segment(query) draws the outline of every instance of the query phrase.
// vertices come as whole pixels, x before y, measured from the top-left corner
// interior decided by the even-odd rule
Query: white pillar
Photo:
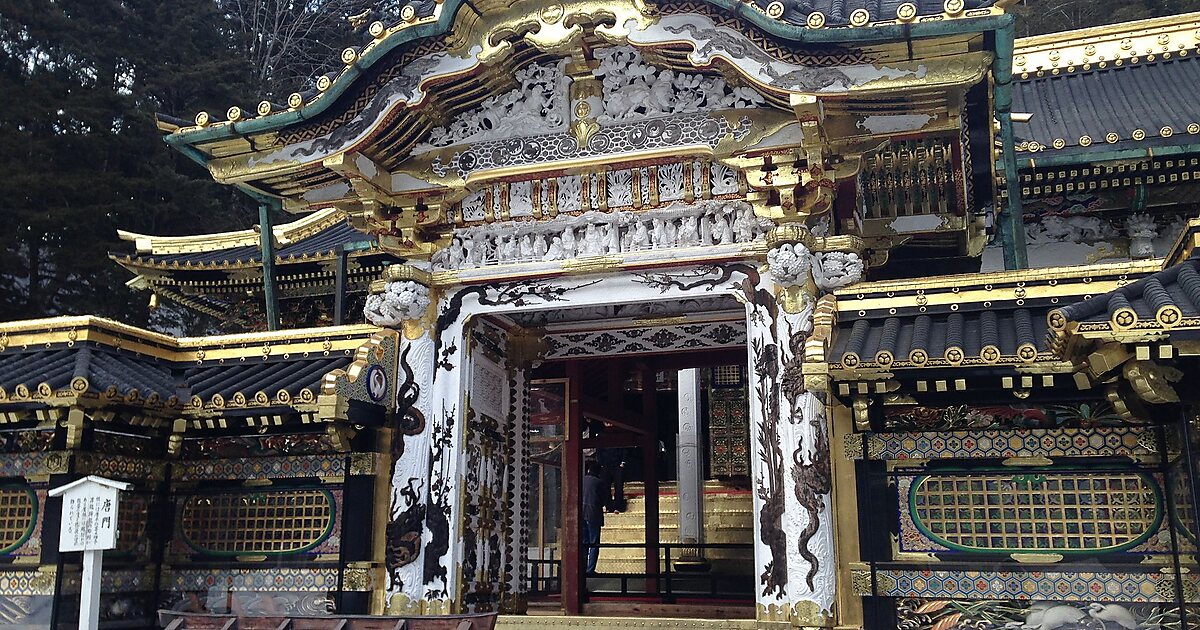
[[[679,506],[679,541],[684,544],[703,544],[704,519],[703,504],[703,463],[700,440],[700,381],[698,368],[691,368],[678,371],[678,400],[679,410],[677,444],[677,487]],[[697,558],[704,558],[701,551]]]
[[[102,571],[102,550],[88,550],[82,552],[83,558],[81,591],[80,596],[80,605],[79,626],[80,630],[97,630],[99,621],[100,597],[100,586]]]

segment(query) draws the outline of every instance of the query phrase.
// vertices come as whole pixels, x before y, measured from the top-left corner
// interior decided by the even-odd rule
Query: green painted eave
[[[1155,146],[1140,148],[1117,149],[1098,151],[1085,151],[1061,154],[1051,154],[1044,157],[1026,158],[1019,161],[1019,170],[1072,166],[1094,165],[1112,162],[1175,156],[1200,154],[1200,144],[1186,144],[1182,145]]]
[[[397,47],[419,39],[440,35],[449,32],[457,12],[468,0],[445,0],[441,14],[437,20],[397,31],[373,46],[337,77],[321,96],[295,110],[231,123],[220,123],[210,127],[177,131],[166,136],[165,141],[174,148],[181,149],[205,143],[276,131],[318,116],[331,106],[371,66]],[[797,44],[866,44],[996,31],[1011,26],[1015,19],[1012,14],[862,27],[839,27],[816,29],[781,22],[751,8],[739,0],[704,0],[733,13],[770,34]],[[205,164],[211,158],[197,152],[188,157]]]

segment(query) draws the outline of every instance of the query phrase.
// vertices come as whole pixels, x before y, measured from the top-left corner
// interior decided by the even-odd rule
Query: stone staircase
[[[752,543],[754,522],[751,495],[748,491],[732,488],[717,482],[707,482],[703,507],[705,543]],[[639,484],[626,484],[625,490],[628,501],[628,510],[620,514],[606,514],[601,543],[628,543],[645,544],[645,511],[644,488]],[[665,483],[660,487],[659,506],[659,542],[664,543],[679,543],[679,504],[674,483]],[[645,551],[641,548],[602,549],[597,568],[599,573],[643,573],[645,568]],[[730,575],[750,575],[754,573],[752,549],[709,550],[706,554],[714,572]],[[672,559],[677,560],[677,550],[672,550]]]

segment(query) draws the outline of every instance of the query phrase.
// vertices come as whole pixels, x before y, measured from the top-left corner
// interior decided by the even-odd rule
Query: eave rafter
[[[292,95],[287,112],[260,106],[258,119],[243,111],[234,112],[236,120],[216,123],[206,116],[203,127],[184,127],[167,139],[173,144],[194,146],[203,151],[226,135],[221,127],[242,128],[238,136],[249,137],[258,132],[274,133],[282,127],[311,117],[325,108],[352,83],[361,80],[369,68],[403,43],[439,32],[453,33],[446,40],[449,55],[480,51],[475,67],[469,63],[445,76],[457,80],[465,72],[479,73],[479,63],[492,67],[515,50],[510,42],[517,41],[548,54],[566,54],[586,39],[643,46],[662,46],[641,36],[663,20],[656,7],[637,0],[599,3],[592,0],[578,0],[548,8],[529,0],[498,9],[480,5],[479,13],[451,2],[437,5],[429,16],[409,15],[409,21],[390,27],[371,25],[373,41],[361,49],[348,49],[343,55],[344,71],[318,81],[318,98],[307,101],[300,95]],[[955,22],[955,28],[927,26],[930,17],[904,7],[895,20],[864,20],[852,15],[846,28],[829,29],[823,16],[813,18],[804,28],[785,27],[775,19],[792,19],[771,12],[774,6],[756,9],[761,13],[739,11],[742,19],[757,28],[802,43],[817,45],[861,45],[888,40],[893,26],[906,25],[916,37],[925,29],[932,35],[960,36],[996,27],[988,20],[1003,17],[999,8],[967,9],[960,3],[948,3],[935,22]],[[888,65],[903,77],[921,73],[921,81],[896,80],[886,74],[849,87],[846,91],[919,90],[931,83],[977,81],[989,62],[956,55],[935,63],[897,62]],[[219,158],[210,165],[216,179],[230,183],[247,183],[282,177],[305,168],[302,160],[260,160],[265,149],[250,160],[231,156]],[[779,89],[747,75],[744,80],[767,91]],[[417,101],[398,104],[411,109],[426,98],[420,88]],[[975,65],[967,77],[947,78],[942,74],[961,75],[966,65]],[[261,147],[278,147],[279,135],[271,143],[253,143]],[[693,66],[708,67],[714,60],[693,61]],[[363,143],[357,142],[344,148],[350,151]],[[379,112],[380,118],[389,116],[389,110]]]

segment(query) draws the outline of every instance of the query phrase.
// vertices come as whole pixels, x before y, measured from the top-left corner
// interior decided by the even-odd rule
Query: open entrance
[[[528,435],[527,584],[531,614],[647,615],[754,618],[753,512],[750,479],[750,434],[745,344],[730,343],[708,348],[553,357],[529,369]],[[580,330],[597,322],[575,322],[569,327],[579,335],[605,334]],[[706,313],[706,328],[721,325],[721,317]],[[740,308],[729,316],[745,318]]]

